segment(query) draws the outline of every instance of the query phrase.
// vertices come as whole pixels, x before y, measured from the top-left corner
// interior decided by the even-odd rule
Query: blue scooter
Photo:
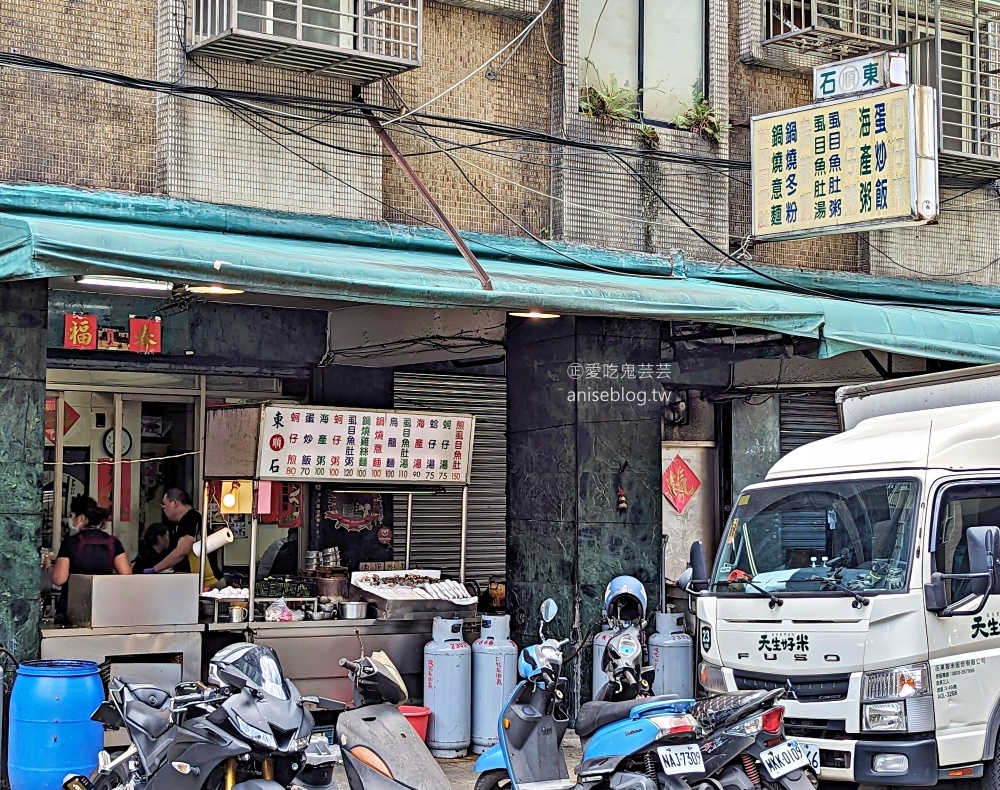
[[[523,678],[502,711],[498,727],[499,743],[480,757],[473,769],[479,774],[475,790],[680,790],[814,790],[803,749],[783,737],[783,708],[774,704],[784,691],[735,693],[698,702],[670,695],[637,700],[588,702],[581,707],[575,726],[584,748],[576,782],[570,779],[561,744],[569,723],[565,698],[567,679],[560,676],[563,664],[562,648],[570,642],[544,638],[544,625],[553,619],[558,607],[550,598],[541,607],[540,643],[523,649],[518,667]]]

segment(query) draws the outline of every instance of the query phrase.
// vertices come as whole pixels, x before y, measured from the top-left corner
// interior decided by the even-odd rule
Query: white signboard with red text
[[[257,477],[267,480],[307,480],[313,482],[351,482],[454,485],[468,485],[471,464],[475,417],[463,414],[385,412],[308,406],[267,406],[262,411]]]

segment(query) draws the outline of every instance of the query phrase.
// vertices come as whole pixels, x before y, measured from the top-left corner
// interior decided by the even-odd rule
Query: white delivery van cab
[[[724,528],[714,568],[705,573],[700,543],[692,547],[692,569],[701,656],[699,680],[706,692],[787,687],[785,728],[805,747],[821,781],[926,786],[953,779],[1000,790],[1000,761],[997,744],[1000,716],[1000,365],[972,370],[847,388],[838,392],[845,432],[798,448],[775,464],[763,483],[742,490]]]

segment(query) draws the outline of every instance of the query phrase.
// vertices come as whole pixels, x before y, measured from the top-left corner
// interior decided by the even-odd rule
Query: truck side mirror
[[[1000,558],[1000,527],[992,526],[969,527],[966,531],[966,537],[969,554],[970,576],[976,577],[970,586],[974,594],[987,596],[998,590],[998,562]]]
[[[689,583],[693,591],[699,592],[707,589],[709,584],[703,545],[701,541],[696,541],[691,544],[689,557],[690,569],[693,574]]]
[[[992,526],[968,527],[965,534],[969,566],[969,573],[934,573],[930,584],[925,585],[925,607],[943,617],[976,615],[984,608],[990,595],[1000,590],[1000,527]],[[951,596],[947,591],[945,583],[952,580]]]
[[[678,588],[685,592],[690,592],[690,587],[693,577],[693,570],[689,567],[683,571],[676,581],[676,584]]]

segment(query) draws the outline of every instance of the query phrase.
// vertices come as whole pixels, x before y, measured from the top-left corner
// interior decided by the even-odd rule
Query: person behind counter
[[[94,499],[86,496],[76,496],[70,502],[70,517],[71,535],[62,543],[51,574],[52,583],[62,588],[57,608],[57,615],[61,621],[65,618],[69,589],[68,581],[71,574],[96,575],[132,575],[132,569],[123,546],[118,538],[102,531],[100,527],[110,515],[110,511],[99,507]]]
[[[200,559],[193,551],[193,547],[201,531],[202,515],[194,509],[190,495],[182,489],[174,487],[167,490],[162,501],[162,508],[165,516],[174,526],[170,533],[170,552],[153,566],[144,569],[142,573],[159,573],[170,569],[183,573],[189,572],[198,573],[200,569]],[[217,573],[221,576],[221,571],[214,559],[214,555],[209,555],[209,564],[205,571],[205,587],[217,587],[220,583]]]
[[[152,567],[161,560],[165,558],[170,548],[170,530],[167,524],[157,523],[148,526],[143,533],[138,554],[132,566],[133,573],[139,574]]]
[[[262,578],[271,575],[295,575],[298,571],[299,559],[298,528],[289,528],[286,536],[279,539],[270,544],[263,554],[258,567],[257,575]]]

